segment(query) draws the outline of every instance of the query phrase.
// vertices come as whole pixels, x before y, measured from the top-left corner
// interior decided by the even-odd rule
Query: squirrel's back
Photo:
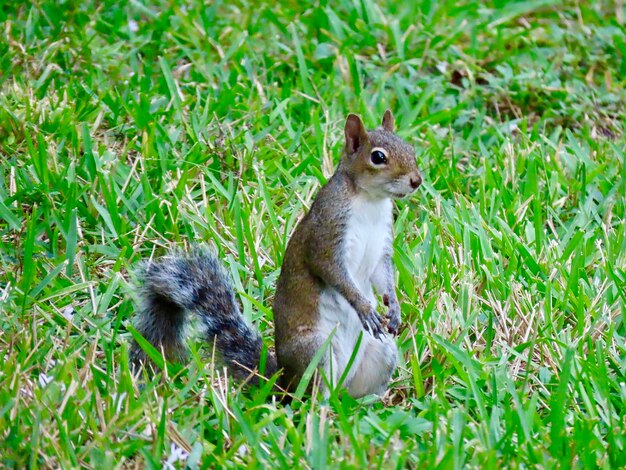
[[[315,276],[307,267],[307,256],[330,257],[336,256],[336,243],[340,242],[345,228],[351,195],[355,191],[349,179],[337,172],[320,190],[308,212],[298,225],[288,244],[276,289],[273,308],[275,324],[275,337],[277,346],[292,337],[295,331],[316,326],[319,319],[318,299],[326,286],[323,280]],[[331,243],[314,243],[314,239],[329,239]]]

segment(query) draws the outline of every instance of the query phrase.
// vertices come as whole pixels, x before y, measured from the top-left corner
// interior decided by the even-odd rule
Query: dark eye
[[[386,164],[387,162],[387,158],[385,154],[381,151],[380,150],[376,150],[371,153],[371,162],[375,165],[379,165]]]

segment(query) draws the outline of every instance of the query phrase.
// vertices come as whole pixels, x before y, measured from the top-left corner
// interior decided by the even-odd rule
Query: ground
[[[2,6],[0,14],[0,453],[3,467],[145,466],[363,467],[616,467],[626,462],[626,326],[626,225],[625,118],[626,36],[624,2],[465,0],[270,2],[105,2],[41,0]],[[134,312],[131,274],[138,261],[202,241],[218,251],[233,278],[245,316],[260,328],[269,347],[272,339],[271,303],[287,239],[341,155],[343,121],[349,112],[359,113],[369,127],[377,126],[386,108],[394,111],[400,135],[415,147],[424,182],[415,197],[396,203],[394,256],[404,324],[398,339],[401,363],[384,400],[355,401],[344,394],[285,405],[272,401],[267,388],[242,390],[210,364],[211,348],[194,339],[189,367],[170,366],[164,374],[142,385],[128,373],[129,325]]]

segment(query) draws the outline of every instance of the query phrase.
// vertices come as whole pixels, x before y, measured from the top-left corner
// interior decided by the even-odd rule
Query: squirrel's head
[[[351,113],[347,118],[345,126],[345,152],[342,163],[360,189],[375,196],[402,198],[412,193],[420,186],[422,179],[416,163],[415,151],[412,147],[394,133],[394,117],[389,109],[384,114],[381,127],[367,132],[359,116]]]

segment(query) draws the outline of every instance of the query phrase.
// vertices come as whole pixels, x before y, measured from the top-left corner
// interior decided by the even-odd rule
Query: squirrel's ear
[[[345,123],[346,153],[349,155],[357,152],[358,150],[368,139],[367,132],[360,118],[354,114],[349,114]]]
[[[394,122],[395,120],[391,110],[387,109],[384,114],[382,122],[382,125],[383,129],[389,132],[393,132],[394,130]]]

